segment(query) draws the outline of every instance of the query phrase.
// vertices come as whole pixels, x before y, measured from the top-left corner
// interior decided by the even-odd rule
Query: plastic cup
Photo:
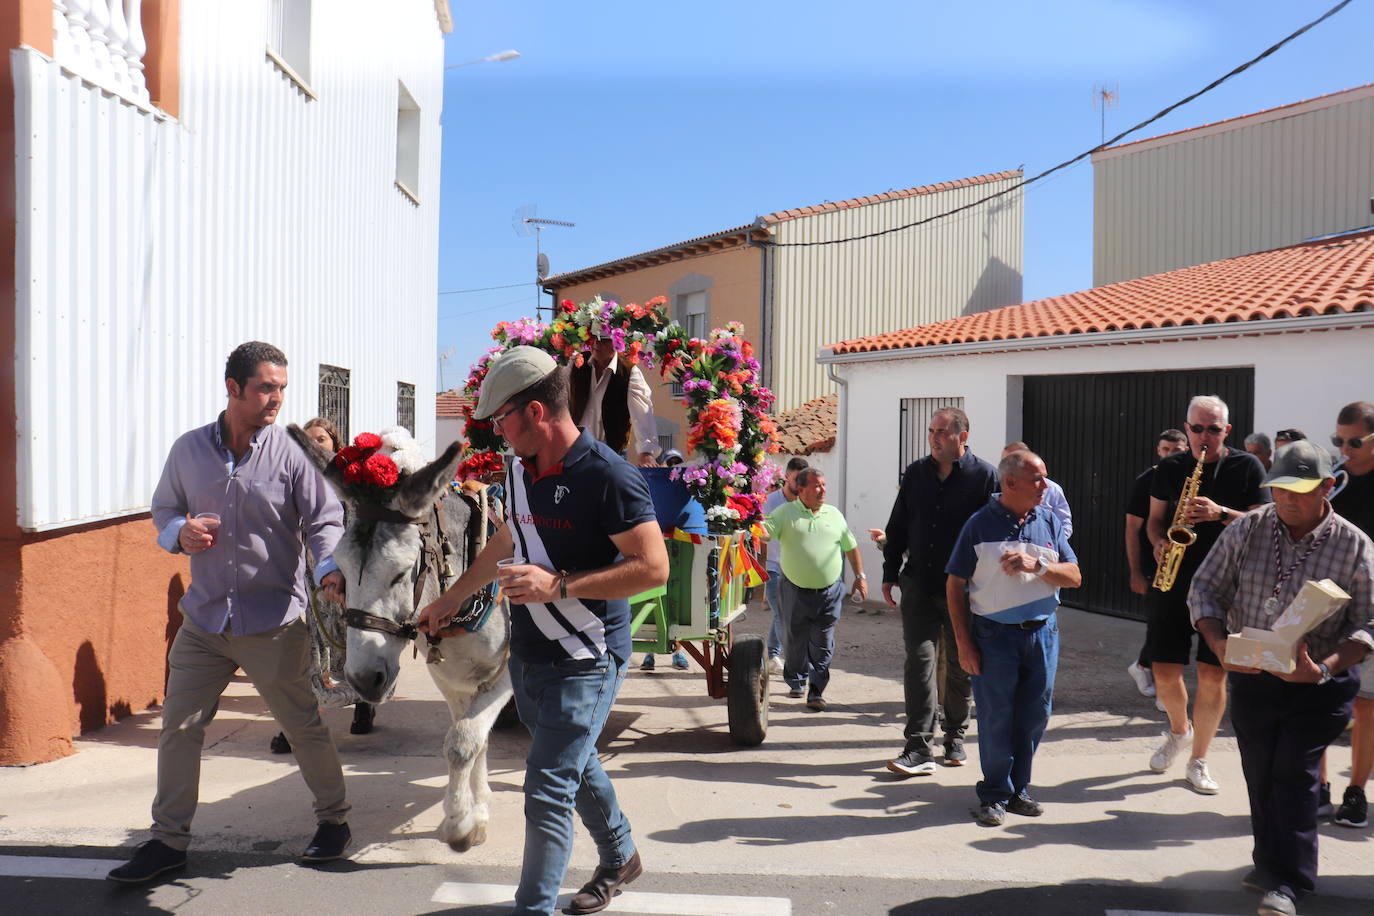
[[[497,576],[498,590],[494,600],[500,601],[502,597],[501,591],[502,575],[502,571],[506,568],[519,565],[523,565],[527,562],[525,558],[519,555],[515,555],[498,561],[498,572]]]
[[[208,513],[199,513],[194,516],[194,519],[201,523],[204,527],[208,529],[212,539],[210,547],[216,546],[218,541],[218,529],[223,522],[219,514],[206,512]]]

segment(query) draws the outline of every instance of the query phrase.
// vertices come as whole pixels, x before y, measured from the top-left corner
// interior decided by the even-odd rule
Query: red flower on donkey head
[[[356,485],[369,485],[385,488],[393,487],[399,476],[399,468],[390,457],[376,453],[384,445],[381,437],[372,433],[360,433],[354,440],[353,444],[342,449],[334,458],[334,465],[341,470],[344,482]]]

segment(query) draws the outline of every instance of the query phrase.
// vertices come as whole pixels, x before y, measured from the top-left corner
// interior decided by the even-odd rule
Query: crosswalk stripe
[[[617,896],[605,912],[639,914],[643,916],[792,916],[791,900],[785,898],[656,893],[625,891]],[[438,887],[431,902],[455,905],[507,905],[513,903],[515,887],[507,885],[446,882]],[[557,908],[565,907],[575,891],[561,890]]]
[[[99,879],[103,879],[110,870],[121,863],[114,860],[66,858],[35,856],[18,856],[0,855],[0,876],[13,877]]]

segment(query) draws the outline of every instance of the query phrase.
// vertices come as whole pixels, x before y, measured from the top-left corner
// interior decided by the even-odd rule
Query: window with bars
[[[708,335],[707,322],[708,304],[707,291],[703,290],[675,296],[674,307],[675,316],[689,337],[703,339]],[[672,382],[671,392],[674,397],[682,397],[684,393],[680,383]]]
[[[898,473],[898,484],[906,468],[912,463],[930,454],[927,433],[931,419],[940,409],[949,407],[964,408],[964,397],[936,397],[932,398],[904,398],[900,404]]]
[[[415,385],[411,383],[397,382],[397,424],[407,429],[413,438],[416,434],[415,419]]]
[[[351,442],[349,421],[350,406],[351,375],[350,370],[339,367],[321,364],[319,368],[319,415],[333,423],[339,434],[341,442],[347,444]]]

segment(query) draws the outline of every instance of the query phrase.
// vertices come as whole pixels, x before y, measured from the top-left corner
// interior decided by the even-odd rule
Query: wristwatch
[[[1320,675],[1317,685],[1322,685],[1327,683],[1332,680],[1333,676],[1327,665],[1319,662],[1317,665]]]
[[[1219,521],[1223,524],[1227,523],[1231,515],[1231,510],[1225,507],[1219,507]]]
[[[866,573],[861,572],[854,575],[855,580],[865,580],[868,578]]]
[[[1036,566],[1032,574],[1036,577],[1042,577],[1047,573],[1049,565],[1048,562],[1044,556],[1038,556]]]

